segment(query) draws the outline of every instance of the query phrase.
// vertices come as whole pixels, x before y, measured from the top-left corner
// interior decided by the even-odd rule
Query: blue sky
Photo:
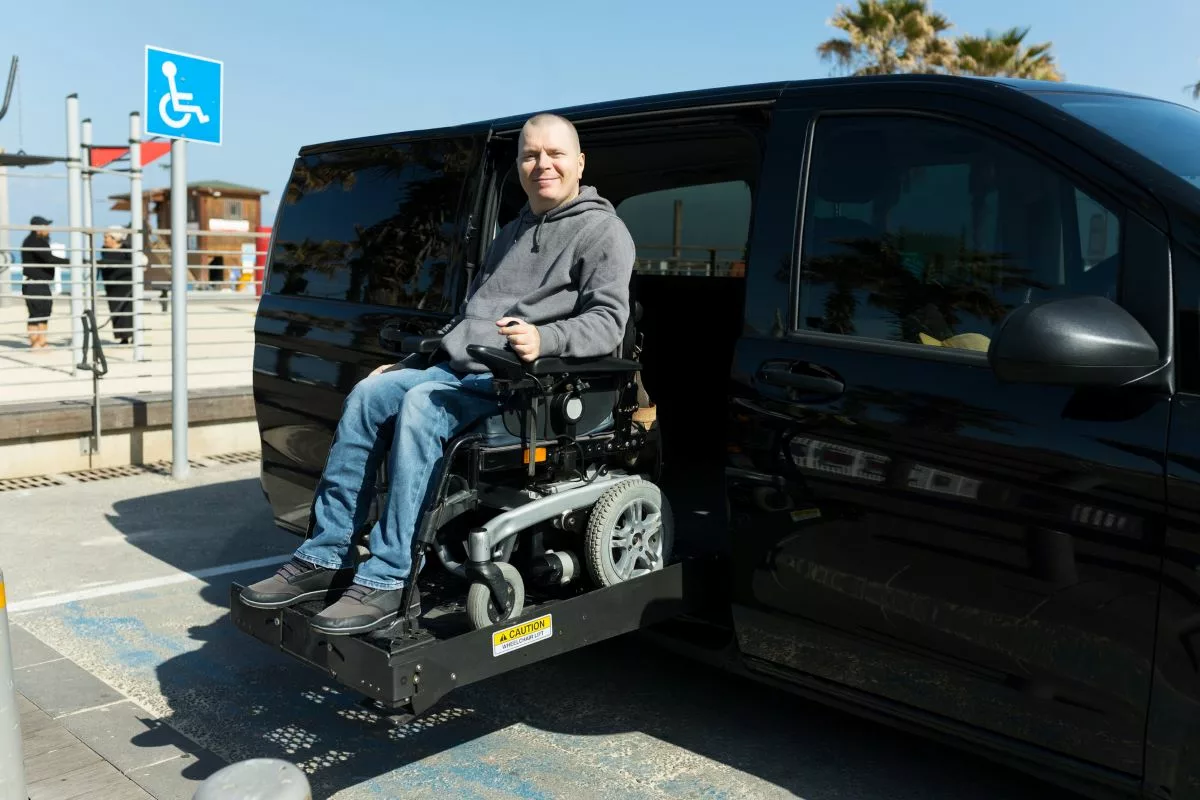
[[[306,0],[157,4],[119,0],[69,2],[8,0],[0,17],[0,66],[5,72],[12,53],[20,56],[20,79],[8,114],[0,123],[0,147],[40,154],[65,152],[65,96],[79,93],[82,116],[92,118],[98,143],[123,143],[127,138],[129,111],[141,110],[144,48],[148,44],[202,55],[225,62],[224,146],[189,146],[189,180],[221,179],[268,188],[264,212],[272,215],[296,150],[305,143],[398,130],[427,127],[621,97],[754,82],[827,76],[833,68],[817,59],[815,45],[838,32],[826,25],[838,3],[819,0],[708,2],[704,0],[610,0],[604,3],[383,2],[310,2]],[[1005,0],[934,0],[934,7],[956,23],[952,33],[981,33],[1017,25],[1032,25],[1029,41],[1053,40],[1060,66],[1071,81],[1109,86],[1191,103],[1183,87],[1200,79],[1200,4],[1193,0]],[[66,181],[24,178],[10,171],[11,221],[23,223],[36,212],[66,224]],[[128,215],[108,213],[107,195],[129,190],[125,178],[97,177],[96,224],[127,223]],[[151,165],[146,186],[167,185],[168,172]],[[63,167],[25,170],[63,175]]]

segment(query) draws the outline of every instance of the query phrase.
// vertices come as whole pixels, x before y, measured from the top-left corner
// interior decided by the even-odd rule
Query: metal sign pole
[[[0,800],[27,800],[23,760],[23,747],[13,674],[13,663],[6,607],[3,573],[0,569]]]
[[[187,212],[188,197],[186,177],[186,140],[173,139],[171,145],[171,202],[172,326],[172,478],[185,479],[189,473],[188,452],[187,329]]]
[[[147,45],[145,52],[144,110],[147,134],[171,137],[171,201],[172,389],[172,476],[179,480],[188,476],[187,311],[187,257],[189,200],[186,178],[186,141],[199,141],[219,145],[221,141],[223,65],[220,61]]]
[[[11,266],[14,262],[11,253],[8,227],[10,223],[8,192],[8,176],[7,167],[0,165],[0,308],[4,307],[11,302],[16,302],[16,298],[9,300],[7,296],[7,289],[2,284],[12,282],[12,271]],[[6,151],[0,146],[0,156]],[[19,293],[19,287],[14,293]]]
[[[93,313],[95,309],[96,275],[94,234],[92,230],[93,222],[93,201],[92,197],[93,181],[90,152],[92,142],[92,120],[84,119],[81,124],[81,151],[82,159],[81,172],[82,194],[82,225],[84,229],[85,263],[87,270],[88,297],[84,297],[84,304],[92,309]]]
[[[70,296],[72,365],[77,365],[82,362],[83,314],[83,291],[82,276],[83,236],[79,229],[82,217],[81,154],[78,95],[72,94],[67,97],[67,149],[68,195],[69,255],[70,274],[69,285]]]
[[[130,130],[129,134],[130,152],[130,173],[131,235],[130,242],[132,271],[133,358],[135,362],[142,360],[143,334],[144,328],[143,313],[145,267],[144,262],[142,177],[140,140],[141,136],[141,114],[133,111],[130,115]]]
[[[95,237],[93,229],[93,173],[90,150],[94,139],[91,119],[84,119],[81,126],[82,164],[82,184],[83,226],[86,230],[85,234],[88,289],[87,306],[90,311],[93,362],[92,367],[92,428],[89,446],[89,467],[92,466],[92,457],[99,453],[101,434],[101,414],[99,392],[99,374],[95,368],[95,355],[101,347],[96,313],[97,291],[97,271],[95,255]]]

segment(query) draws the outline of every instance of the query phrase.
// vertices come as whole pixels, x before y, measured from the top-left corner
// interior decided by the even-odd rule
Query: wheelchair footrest
[[[405,631],[399,636],[378,633],[355,636],[330,636],[311,630],[307,621],[322,609],[322,603],[306,603],[284,609],[264,610],[248,607],[240,601],[241,585],[231,587],[231,618],[240,630],[295,657],[386,708],[419,716],[456,688],[684,614],[698,606],[703,594],[705,565],[695,561],[684,561],[632,580],[565,599],[528,604],[518,618],[481,630],[472,630],[452,603],[427,609],[415,632]],[[458,590],[465,596],[465,585],[458,583]]]

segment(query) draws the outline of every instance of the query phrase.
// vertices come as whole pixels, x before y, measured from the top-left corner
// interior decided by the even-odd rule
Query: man
[[[629,314],[628,290],[635,254],[632,238],[612,207],[594,188],[580,185],[585,161],[574,126],[562,117],[544,114],[528,119],[519,137],[517,167],[528,202],[519,216],[499,232],[459,314],[444,328],[441,348],[432,366],[422,369],[394,365],[376,370],[349,394],[316,496],[313,535],[274,576],[244,589],[241,600],[256,608],[276,608],[323,596],[330,589],[351,584],[341,598],[310,621],[314,629],[327,634],[359,634],[390,623],[399,615],[402,590],[411,568],[411,542],[446,441],[481,419],[501,411],[487,368],[467,355],[467,345],[509,346],[526,363],[543,356],[592,357],[617,354]],[[375,472],[387,443],[376,438],[381,426],[395,420],[388,470],[392,481],[386,507],[368,537],[371,556],[355,570],[351,536],[365,521]]]
[[[104,283],[115,340],[120,344],[126,344],[132,339],[133,327],[132,304],[132,254],[129,250],[130,238],[120,236],[121,226],[113,225],[105,233],[103,241],[103,251],[99,260],[101,277]]]
[[[30,218],[30,225],[34,227],[22,242],[22,265],[23,279],[22,290],[27,308],[27,330],[32,350],[48,347],[47,337],[48,323],[52,311],[51,286],[55,277],[55,265],[68,264],[70,260],[55,255],[51,252],[49,234],[46,228],[53,222],[39,215]]]

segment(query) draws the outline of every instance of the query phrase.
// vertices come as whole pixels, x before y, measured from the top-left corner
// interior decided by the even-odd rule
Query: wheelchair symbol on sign
[[[159,114],[164,123],[173,128],[184,128],[191,120],[193,112],[201,124],[209,123],[209,116],[205,114],[200,106],[184,103],[193,99],[193,93],[179,92],[176,85],[177,68],[174,62],[168,60],[163,63],[161,69],[168,82],[169,90],[162,96],[158,106]],[[182,116],[172,117],[168,111],[168,105],[175,114]]]

